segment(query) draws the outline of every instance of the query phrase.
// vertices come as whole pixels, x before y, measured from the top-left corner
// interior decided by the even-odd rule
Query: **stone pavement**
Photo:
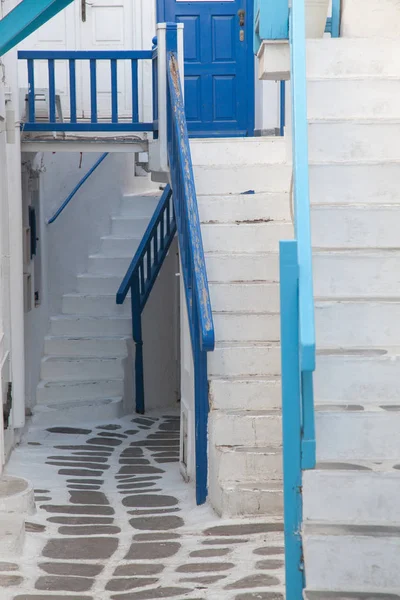
[[[0,600],[150,600],[164,598],[177,600],[283,600],[283,536],[281,523],[256,519],[221,520],[209,506],[195,507],[193,485],[184,483],[179,473],[179,418],[174,414],[162,416],[151,414],[145,417],[127,417],[108,423],[29,430],[21,444],[14,452],[7,468],[7,474],[25,477],[34,483],[37,513],[27,519],[24,555],[11,563],[3,556],[0,565]]]

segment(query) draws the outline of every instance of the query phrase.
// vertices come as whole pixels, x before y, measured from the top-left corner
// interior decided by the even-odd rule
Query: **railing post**
[[[304,578],[301,536],[302,508],[301,488],[302,484],[301,461],[301,400],[300,377],[299,334],[299,309],[298,286],[299,269],[297,259],[297,241],[280,241],[280,303],[281,325],[282,391],[283,468],[285,559],[286,581],[286,600],[301,600],[304,586]]]
[[[144,376],[143,353],[142,325],[141,320],[139,273],[137,271],[132,282],[131,291],[132,327],[132,333],[135,344],[135,392],[136,412],[143,415],[145,411],[144,390]]]

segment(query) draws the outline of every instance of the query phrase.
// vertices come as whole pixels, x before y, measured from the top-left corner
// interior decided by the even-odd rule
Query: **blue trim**
[[[118,120],[118,87],[117,64],[117,59],[110,59],[111,75],[111,92],[112,114],[112,122],[117,124]]]
[[[130,122],[106,123],[101,123],[81,122],[75,123],[65,122],[59,123],[40,122],[30,123],[32,122],[21,123],[21,130],[26,131],[33,131],[42,132],[46,131],[77,132],[113,132],[117,131],[126,132],[148,132],[153,130],[153,123],[134,123]]]
[[[280,132],[280,136],[284,136],[285,121],[286,115],[286,88],[285,81],[280,81],[280,126],[279,128]]]
[[[75,59],[69,59],[69,70],[70,92],[70,119],[71,123],[76,123],[77,119],[77,115],[76,92],[76,66]],[[36,120],[30,118],[30,122]]]
[[[26,60],[30,59],[37,60],[46,60],[50,59],[61,60],[66,60],[70,59],[79,60],[88,60],[92,59],[99,60],[109,60],[113,59],[128,60],[152,60],[152,51],[150,50],[127,51],[123,50],[89,51],[58,51],[36,50],[30,51],[20,50],[18,53],[18,59]]]
[[[49,120],[52,124],[56,122],[56,102],[55,79],[55,67],[54,60],[50,59],[48,62],[48,68],[49,90]]]
[[[341,0],[332,0],[332,7],[331,30],[331,35],[336,38],[340,36],[340,31],[341,9]]]
[[[78,191],[97,168],[104,160],[108,155],[108,153],[104,153],[95,163],[84,176],[75,187],[52,217],[47,221],[47,224],[52,224],[64,210],[68,205]]]

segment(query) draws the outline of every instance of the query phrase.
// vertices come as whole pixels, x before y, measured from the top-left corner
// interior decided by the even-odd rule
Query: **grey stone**
[[[348,470],[353,471],[351,470],[364,471],[369,471],[373,470],[366,466],[349,463],[331,462],[323,462],[321,463],[317,463],[316,468],[320,470]]]
[[[160,564],[148,563],[132,563],[134,564],[123,565],[116,568],[114,572],[114,576],[126,577],[129,576],[145,576],[154,575],[158,574],[163,571],[164,565]]]
[[[209,558],[213,557],[224,556],[231,552],[231,548],[217,548],[213,549],[197,550],[190,553],[190,557],[195,558]]]
[[[254,554],[264,556],[270,556],[281,555],[285,553],[285,551],[283,547],[275,547],[268,546],[264,547],[258,548],[254,550]]]
[[[160,424],[159,429],[161,431],[179,431],[180,429],[180,421],[178,420],[173,420]]]
[[[29,522],[25,522],[25,531],[29,532],[30,533],[40,533],[44,532],[46,528],[45,525]]]
[[[104,437],[122,439],[126,439],[127,437],[126,435],[118,433],[102,432],[101,432],[97,435]]]
[[[225,589],[229,590],[232,589],[243,589],[261,587],[276,586],[281,584],[280,580],[275,577],[265,574],[257,573],[244,577],[233,583],[226,586]]]
[[[71,536],[76,536],[83,535],[81,536],[102,535],[113,535],[121,533],[121,529],[117,526],[105,525],[93,525],[91,526],[66,526],[60,527],[58,531],[60,535]]]
[[[224,575],[213,575],[215,576],[194,577],[180,578],[179,582],[186,583],[191,583],[196,585],[197,586],[207,586],[226,578],[226,576]]]
[[[108,438],[96,437],[98,438],[92,438],[88,440],[87,439],[87,444],[95,445],[100,446],[107,446],[114,447],[119,446],[122,442],[121,440]]]
[[[66,600],[65,594],[61,595],[35,594],[23,594],[15,597],[13,600]],[[84,596],[80,595],[78,596],[74,596],[68,595],[68,600],[94,600],[92,596]]]
[[[35,496],[34,498],[36,502],[50,501],[52,498],[49,496]]]
[[[79,490],[86,490],[91,491],[100,490],[101,488],[101,486],[97,485],[92,485],[74,484],[70,484],[66,486],[68,489]]]
[[[0,562],[0,571],[18,571],[19,568],[18,564],[7,562]]]
[[[208,528],[204,532],[205,535],[210,536],[228,536],[247,535],[263,533],[278,532],[283,531],[283,523],[243,523],[245,524],[231,525],[225,525]]]
[[[35,583],[35,589],[45,591],[57,591],[78,592],[82,592],[90,590],[94,583],[94,579],[92,579],[81,577],[69,577],[47,576],[40,576]]]
[[[78,463],[72,463],[68,461],[46,461],[46,464],[53,466],[57,466],[66,467],[89,469],[97,474],[99,474],[95,472],[99,471],[103,472],[111,467],[106,464],[102,465],[95,463],[80,462]],[[60,471],[59,474],[66,474]]]
[[[137,534],[133,536],[133,540],[138,541],[161,541],[177,539],[181,537],[178,533],[169,532],[167,533],[151,533]]]
[[[88,446],[90,445],[63,445],[59,446],[56,446],[53,448],[62,450],[89,451],[95,452],[98,451],[103,451],[105,450],[104,445],[94,446],[95,445]],[[107,448],[110,452],[114,451],[114,448]]]
[[[175,587],[158,587],[158,588],[125,594],[119,594],[111,597],[111,600],[157,600],[160,598],[168,598],[181,596],[188,593],[193,590],[189,588]]]
[[[248,542],[251,540],[248,538],[219,538],[215,539],[210,539],[202,541],[202,545],[235,545]]]
[[[161,469],[155,467],[142,465],[137,465],[133,466],[129,465],[122,466],[118,474],[138,474],[140,475],[145,474],[149,474],[164,473],[165,471]]]
[[[132,419],[132,422],[142,425],[152,426],[153,425],[155,421],[153,419],[143,418],[139,417],[139,418]]]
[[[124,449],[120,456],[123,457],[143,457],[143,452],[142,448],[138,447],[134,448],[130,447],[125,449]]]
[[[80,577],[94,577],[100,574],[104,568],[103,565],[76,563],[65,563],[57,562],[55,563],[47,562],[45,563],[40,563],[39,566],[42,570],[51,575],[71,576]]]
[[[144,494],[143,495],[133,496],[124,498],[123,503],[124,506],[129,507],[168,507],[174,506],[178,504],[178,501],[175,497],[166,495]]]
[[[143,530],[155,530],[160,531],[167,530],[176,529],[183,526],[184,522],[181,517],[170,515],[172,516],[162,516],[134,518],[129,521],[130,524],[133,528]]]
[[[42,508],[50,513],[56,513],[76,515],[111,515],[115,512],[113,508],[109,506],[87,505],[43,505],[39,508]]]
[[[98,429],[108,431],[114,431],[118,430],[122,428],[121,425],[117,424],[109,424],[107,425],[101,426],[97,426],[96,429]]]
[[[176,554],[181,547],[179,543],[175,542],[161,542],[159,543],[133,543],[126,556],[125,555],[125,560],[156,560],[170,557]]]
[[[117,489],[122,490],[128,491],[134,489],[142,489],[147,487],[151,487],[157,484],[155,483],[157,482],[141,482],[137,483],[121,484],[117,485]]]
[[[102,473],[99,473],[99,472],[95,470],[83,469],[60,469],[57,474],[68,476],[95,477]]]
[[[0,574],[0,587],[11,587],[16,586],[21,584],[24,580],[22,576],[16,575]]]
[[[74,452],[71,454],[75,456],[92,457],[108,457],[112,456],[112,451],[92,451],[89,447],[89,451],[84,451]]]
[[[119,464],[124,465],[146,465],[150,464],[150,461],[146,459],[142,458],[120,458],[119,463]]]
[[[268,559],[264,560],[261,560],[256,563],[256,567],[257,569],[268,570],[274,570],[279,569],[284,567],[284,561],[280,560]]]
[[[107,463],[108,458],[97,456],[90,456],[83,459],[81,456],[49,456],[48,459],[54,461],[83,462],[84,464],[91,463]]]
[[[38,489],[34,489],[34,493],[37,494],[46,494],[50,493],[50,490]]]
[[[52,539],[48,541],[42,553],[43,556],[48,558],[66,560],[77,560],[81,559],[86,560],[106,559],[112,557],[118,546],[118,539],[113,537],[99,537],[86,539],[79,537],[80,538],[58,539]]]
[[[128,435],[133,435],[137,433],[138,433],[139,430],[137,429],[128,429],[130,430],[126,430],[124,433]]]
[[[175,508],[167,509],[139,510],[132,510],[126,511],[130,514],[135,516],[144,515],[154,515],[165,514],[170,513],[179,512],[182,510],[181,509],[177,507]]]
[[[146,441],[137,441],[131,442],[130,446],[133,447],[139,446],[145,448],[154,447],[157,451],[159,446],[165,446],[167,447],[172,446],[176,446],[179,442],[174,439],[170,439],[166,438],[167,439],[157,439]]]
[[[199,573],[212,572],[225,571],[233,568],[235,566],[233,563],[205,562],[199,563],[190,563],[182,565],[176,568],[176,571],[180,573]]]
[[[143,587],[154,584],[158,582],[158,578],[142,577],[133,577],[131,578],[126,577],[118,579],[111,579],[106,585],[106,590],[111,591],[119,591],[117,592],[127,591],[136,588]]]
[[[235,600],[284,600],[284,595],[278,592],[269,592],[259,591],[255,592],[240,594],[235,596]],[[318,599],[322,598],[318,594]]]
[[[70,502],[73,504],[99,505],[109,505],[109,501],[103,492],[93,491],[70,491]]]
[[[113,524],[114,520],[112,517],[70,517],[66,516],[64,517],[51,517],[47,519],[50,522],[63,525],[100,525],[106,525]]]
[[[93,479],[81,478],[79,479],[69,479],[68,478],[67,483],[76,483],[87,484],[85,483],[96,484],[100,485],[104,484],[104,480],[102,479]]]
[[[78,434],[87,435],[91,433],[91,429],[85,429],[69,427],[51,427],[53,428],[48,428],[47,431],[51,433],[66,434]]]
[[[161,458],[157,459],[156,457],[155,462],[158,464],[174,463],[179,462],[179,458]]]

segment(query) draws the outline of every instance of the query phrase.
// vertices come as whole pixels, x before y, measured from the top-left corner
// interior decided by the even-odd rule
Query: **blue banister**
[[[64,201],[51,218],[47,220],[47,224],[53,224],[59,216],[64,210],[68,205],[79,190],[87,180],[105,159],[108,155],[108,153],[104,153],[100,157],[83,177]]]

